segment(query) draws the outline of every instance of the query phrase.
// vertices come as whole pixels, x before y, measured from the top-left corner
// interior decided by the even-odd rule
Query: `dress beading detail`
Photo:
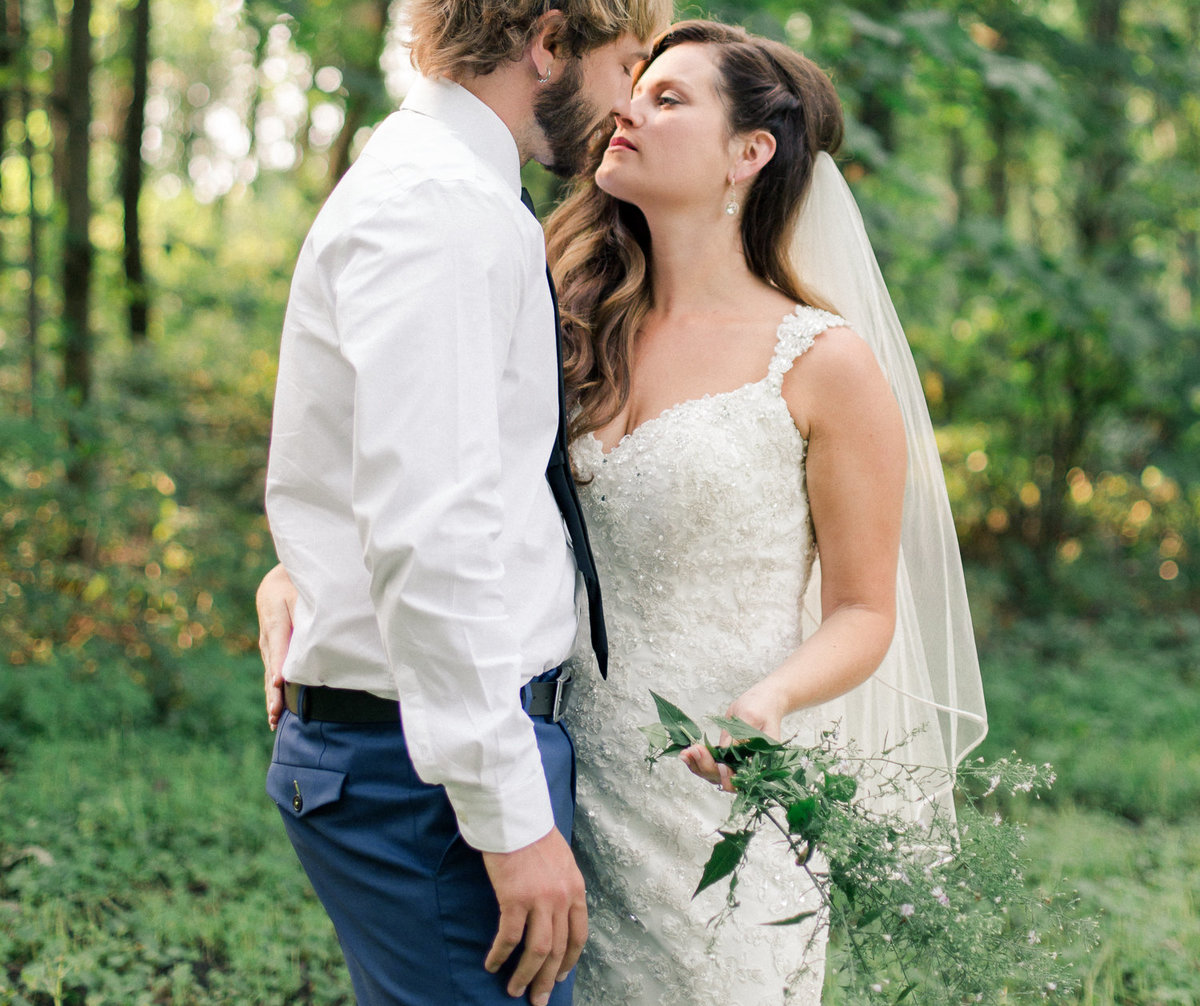
[[[777,665],[801,643],[800,607],[815,551],[806,484],[806,446],[780,393],[785,374],[823,330],[845,323],[841,317],[799,306],[779,324],[776,349],[765,377],[738,389],[681,403],[635,429],[606,455],[595,437],[582,437],[571,448],[576,469],[588,480],[579,489],[605,593],[611,656],[607,683],[590,667],[576,667],[577,688],[568,717],[578,754],[577,856],[588,884],[592,931],[579,969],[575,1006],[814,1006],[821,1001],[825,931],[814,925],[773,928],[760,925],[817,906],[817,894],[778,841],[757,835],[737,892],[744,906],[716,928],[708,924],[725,907],[723,884],[691,897],[730,801],[681,765],[662,764],[648,771],[640,726],[656,721],[651,689],[698,716],[722,713],[730,702]],[[806,732],[803,716],[785,721],[785,734]]]

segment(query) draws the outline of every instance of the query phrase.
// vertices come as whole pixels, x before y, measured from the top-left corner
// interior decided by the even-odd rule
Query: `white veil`
[[[897,620],[894,641],[877,671],[864,684],[820,708],[822,720],[838,721],[863,754],[878,754],[918,731],[894,756],[904,762],[952,770],[985,737],[987,726],[982,686],[959,550],[938,451],[918,372],[851,192],[829,153],[821,152],[815,160],[811,186],[799,214],[791,249],[793,265],[803,288],[833,308],[869,344],[888,379],[904,418],[908,458],[897,588]],[[818,564],[804,599],[805,635],[820,621],[820,573]]]

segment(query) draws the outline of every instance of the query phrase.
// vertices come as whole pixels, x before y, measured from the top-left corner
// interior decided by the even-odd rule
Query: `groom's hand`
[[[584,882],[566,840],[556,828],[544,838],[512,853],[483,853],[483,859],[500,906],[500,920],[496,938],[484,963],[487,970],[495,973],[523,941],[523,951],[506,989],[511,996],[520,997],[528,990],[532,1006],[546,1006],[556,981],[564,979],[578,960],[587,935],[587,913]]]

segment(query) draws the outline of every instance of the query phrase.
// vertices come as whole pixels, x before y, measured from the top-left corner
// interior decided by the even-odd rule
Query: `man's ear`
[[[769,131],[760,129],[736,138],[733,142],[735,161],[730,177],[731,183],[738,183],[753,178],[773,158],[777,146],[775,138]]]
[[[562,46],[561,41],[566,24],[565,16],[560,10],[552,9],[539,17],[535,23],[534,30],[528,49],[528,57],[531,61],[535,74],[540,78],[546,77],[549,73],[555,58],[561,55]]]

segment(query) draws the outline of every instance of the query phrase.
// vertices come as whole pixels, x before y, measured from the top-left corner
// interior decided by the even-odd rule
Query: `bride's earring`
[[[724,207],[725,214],[729,216],[735,216],[741,207],[736,198],[736,188],[735,184],[731,179],[730,184],[729,195]]]

